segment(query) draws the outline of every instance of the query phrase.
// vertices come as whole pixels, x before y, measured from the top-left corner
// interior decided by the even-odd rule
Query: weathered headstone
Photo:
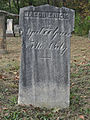
[[[90,38],[90,31],[89,29],[88,38],[89,40]]]
[[[20,34],[20,29],[19,25],[14,25],[14,34],[15,36],[19,36]]]
[[[19,94],[18,103],[21,104],[27,104],[25,105],[31,104],[37,106],[41,106],[53,108],[51,107],[59,107],[64,108],[69,106],[70,85],[70,39],[71,33],[74,29],[74,10],[70,9],[64,7],[60,8],[48,5],[43,5],[36,7],[32,6],[23,8],[20,11],[20,26],[22,33],[22,47],[21,66],[20,75],[19,90]]]
[[[13,19],[7,19],[7,26],[6,35],[9,36],[13,36]]]
[[[6,32],[5,28],[6,30],[5,25],[5,14],[1,13],[0,14],[0,53],[6,53],[7,50],[5,49],[7,48],[6,43]]]

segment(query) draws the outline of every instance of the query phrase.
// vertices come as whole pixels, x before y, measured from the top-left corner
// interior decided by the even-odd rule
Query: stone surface
[[[41,107],[49,107],[47,108],[59,107],[64,108],[69,106],[70,88],[70,39],[71,33],[74,29],[74,10],[63,7],[61,8],[51,6],[47,4],[48,5],[44,5],[36,7],[33,6],[27,7],[20,9],[20,27],[22,35],[22,47],[21,64],[20,75],[19,88],[19,92],[18,103],[20,104],[24,104],[28,105],[30,104]]]
[[[88,38],[89,40],[90,38],[90,31],[89,29]]]
[[[6,32],[5,28],[6,30],[5,25],[5,15],[2,13],[0,13],[0,53],[6,53],[7,49],[6,51],[7,48],[6,43]]]
[[[6,32],[7,36],[13,36],[13,19],[7,19],[7,28]]]
[[[14,32],[15,36],[19,36],[20,34],[20,29],[19,25],[14,25]]]

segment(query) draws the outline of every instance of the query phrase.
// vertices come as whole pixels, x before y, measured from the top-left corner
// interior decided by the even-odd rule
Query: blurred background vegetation
[[[87,35],[90,28],[90,0],[0,0],[0,10],[5,10],[16,14],[20,14],[19,13],[20,8],[31,5],[38,6],[38,5],[47,4],[53,5],[58,7],[62,7],[62,6],[70,8],[75,10],[76,14],[75,23],[75,29],[74,33],[78,35]],[[16,22],[18,22],[17,20]]]

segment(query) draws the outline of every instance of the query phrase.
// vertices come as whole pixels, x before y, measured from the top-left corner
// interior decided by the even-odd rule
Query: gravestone
[[[20,29],[19,25],[14,25],[14,34],[15,36],[19,36],[20,34]]]
[[[74,29],[74,10],[63,7],[61,8],[51,6],[47,4],[48,5],[44,5],[36,7],[32,6],[23,8],[20,9],[20,27],[22,35],[22,46],[21,65],[20,72],[19,91],[18,104],[24,104],[28,105],[30,104],[41,107],[49,107],[47,108],[59,107],[64,108],[69,106],[70,88],[70,39],[71,33]]]
[[[90,38],[90,31],[89,29],[88,38],[89,40]]]
[[[7,19],[7,26],[6,35],[9,36],[13,36],[13,19]]]
[[[1,13],[0,14],[0,53],[6,53],[7,52],[6,48],[7,50],[6,41],[6,32],[5,28],[6,30],[5,25],[5,14]]]

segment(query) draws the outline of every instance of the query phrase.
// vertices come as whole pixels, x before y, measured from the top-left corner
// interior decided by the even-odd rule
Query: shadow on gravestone
[[[40,107],[45,107],[50,108],[57,107],[64,108],[69,107],[69,106],[70,99],[69,101],[70,94],[70,39],[71,33],[74,29],[74,19],[75,15],[74,10],[63,7],[61,8],[56,7],[45,4],[47,5],[43,5],[36,7],[32,6],[26,7],[20,9],[20,21],[19,19],[20,24],[20,28],[22,32],[22,46],[21,65],[20,72],[19,89],[18,104],[23,104],[27,105],[31,104]]]

